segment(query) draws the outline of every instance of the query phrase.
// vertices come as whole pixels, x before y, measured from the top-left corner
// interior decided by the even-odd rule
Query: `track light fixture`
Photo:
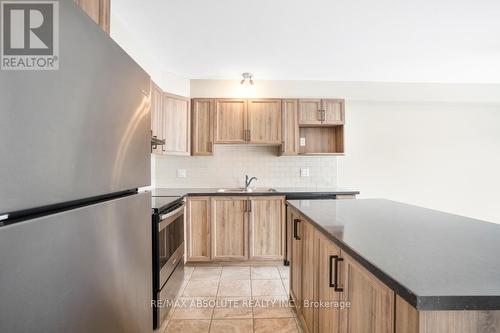
[[[243,85],[247,79],[251,86],[252,85],[254,84],[253,79],[253,74],[248,72],[242,73],[242,75],[243,78],[240,83],[241,84]]]

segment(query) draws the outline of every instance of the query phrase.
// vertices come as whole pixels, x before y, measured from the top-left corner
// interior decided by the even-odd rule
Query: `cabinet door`
[[[157,138],[163,140],[165,139],[164,134],[164,128],[163,111],[162,100],[163,92],[157,85],[152,82],[151,85],[151,123],[152,135]],[[159,154],[163,153],[164,146],[159,145],[151,151],[154,153]]]
[[[340,125],[344,124],[344,100],[338,99],[323,99],[322,102],[322,109],[324,113],[323,118],[324,118],[322,123],[325,125]]]
[[[341,263],[340,278],[343,289],[342,299],[351,302],[351,307],[341,311],[341,333],[347,333],[369,332],[372,333],[393,333],[394,329],[394,292],[386,286],[370,273],[362,267],[353,259],[343,253],[342,254],[344,261]]]
[[[275,260],[284,259],[285,232],[284,217],[285,212],[284,197],[253,197],[250,201],[251,205],[249,215],[249,254],[251,260],[258,260],[262,259]]]
[[[277,99],[263,99],[255,100],[248,100],[248,135],[247,139],[250,143],[261,144],[282,144],[281,100]]]
[[[282,144],[281,155],[297,155],[299,151],[299,139],[298,116],[298,100],[294,99],[288,100],[282,100],[282,132],[283,140]]]
[[[110,30],[110,0],[74,0],[87,14],[91,19],[105,31],[109,34]]]
[[[211,237],[212,241],[211,252],[213,260],[248,260],[248,246],[247,242],[248,236],[247,232],[248,228],[248,201],[246,197],[212,197],[211,208],[212,212],[211,221]]]
[[[190,155],[190,123],[189,100],[185,98],[171,95],[165,93],[163,97],[164,125],[164,130],[166,143],[164,149],[165,153],[169,155]]]
[[[302,252],[301,223],[300,217],[295,210],[291,209],[289,216],[290,220],[288,225],[292,228],[291,254],[290,263],[290,297],[294,302],[298,312],[300,312],[302,308]]]
[[[309,333],[315,332],[316,320],[316,308],[310,305],[306,306],[306,302],[312,303],[317,300],[316,290],[317,282],[318,254],[315,228],[311,224],[304,220],[302,223],[303,228],[302,231],[303,238],[302,243],[303,247],[302,258],[302,300],[303,304],[302,313],[305,324]]]
[[[298,112],[299,114],[299,119],[298,121],[299,125],[321,125],[321,116],[320,111],[322,106],[321,103],[321,99],[300,99],[298,103],[299,103],[299,108]]]
[[[243,99],[217,99],[215,102],[215,143],[247,143],[247,101]]]
[[[213,155],[213,121],[214,101],[211,99],[192,99],[192,155]]]
[[[186,233],[187,237],[186,242],[186,255],[187,261],[210,261],[210,197],[190,197],[187,201],[186,222],[187,220],[186,229]]]
[[[340,292],[336,291],[333,284],[334,282],[335,266],[334,256],[340,257],[340,249],[333,243],[322,235],[318,236],[319,248],[318,264],[319,266],[318,275],[318,300],[325,303],[323,304],[334,304],[340,301]],[[318,307],[318,333],[339,333],[340,325],[340,311],[345,311],[333,306],[331,307]]]

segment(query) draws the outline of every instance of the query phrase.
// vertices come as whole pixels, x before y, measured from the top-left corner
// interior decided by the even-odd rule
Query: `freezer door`
[[[139,66],[72,1],[59,1],[59,70],[52,71],[34,70],[1,70],[0,78],[0,215],[10,212],[102,195],[150,185],[150,142],[149,75]]]
[[[153,320],[151,305],[152,292],[151,227],[150,194],[143,193],[73,210],[0,227],[0,332],[107,332],[152,332]]]

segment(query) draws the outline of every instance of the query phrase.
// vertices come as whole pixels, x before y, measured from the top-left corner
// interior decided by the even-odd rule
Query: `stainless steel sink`
[[[277,191],[272,188],[247,188],[249,189],[241,188],[221,188],[223,189],[218,189],[217,192],[222,193],[258,193],[271,192],[275,192]]]

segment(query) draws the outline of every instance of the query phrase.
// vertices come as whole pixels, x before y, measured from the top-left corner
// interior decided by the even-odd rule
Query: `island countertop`
[[[383,199],[358,199],[356,200],[288,200],[287,204],[297,209],[327,237],[418,310],[500,310],[500,225]]]

